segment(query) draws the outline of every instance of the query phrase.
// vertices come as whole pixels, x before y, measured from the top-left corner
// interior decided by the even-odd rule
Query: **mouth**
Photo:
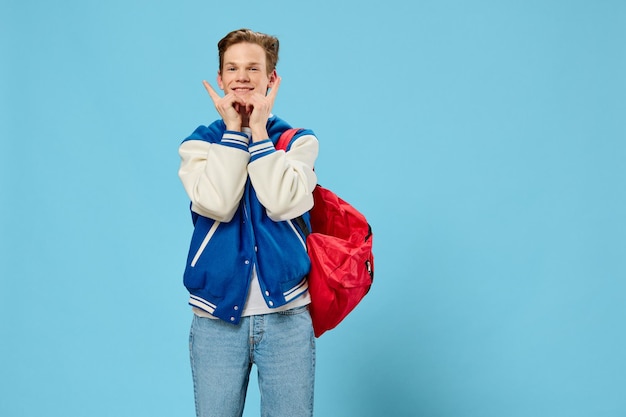
[[[253,89],[252,87],[235,87],[231,89],[234,94],[242,95],[243,94],[247,94],[254,90]]]

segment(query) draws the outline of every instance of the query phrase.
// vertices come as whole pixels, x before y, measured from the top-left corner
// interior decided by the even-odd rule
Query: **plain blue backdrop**
[[[376,278],[370,294],[339,327],[318,339],[316,415],[324,417],[555,417],[626,416],[626,2],[615,0],[443,1],[241,1],[237,2],[118,0],[0,0],[0,416],[193,416],[194,410],[187,341],[191,315],[181,277],[192,227],[186,197],[177,176],[179,142],[197,127],[218,117],[200,81],[215,80],[217,68],[216,42],[229,31],[243,26],[277,35],[282,42],[278,71],[283,80],[274,111],[294,125],[312,128],[320,138],[319,181],[361,209],[371,222],[375,233]],[[258,389],[252,381],[245,416],[258,416]]]

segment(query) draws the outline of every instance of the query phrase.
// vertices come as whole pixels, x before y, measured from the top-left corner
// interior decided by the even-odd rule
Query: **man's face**
[[[267,74],[266,55],[262,47],[256,44],[248,43],[239,43],[231,46],[224,52],[223,63],[223,67],[218,74],[217,82],[220,88],[227,94],[232,93],[236,95],[244,97],[255,92],[264,95],[267,93],[267,89],[271,87],[276,77],[275,69],[271,74]]]

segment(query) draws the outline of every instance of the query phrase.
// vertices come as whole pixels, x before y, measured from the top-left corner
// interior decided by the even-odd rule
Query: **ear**
[[[224,85],[222,80],[221,73],[222,72],[218,71],[217,78],[217,83],[219,88],[223,91],[224,89]]]

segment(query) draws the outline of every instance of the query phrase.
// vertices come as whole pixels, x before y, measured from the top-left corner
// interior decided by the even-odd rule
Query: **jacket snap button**
[[[274,305],[273,301],[269,301],[269,303],[268,303],[270,307]]]

